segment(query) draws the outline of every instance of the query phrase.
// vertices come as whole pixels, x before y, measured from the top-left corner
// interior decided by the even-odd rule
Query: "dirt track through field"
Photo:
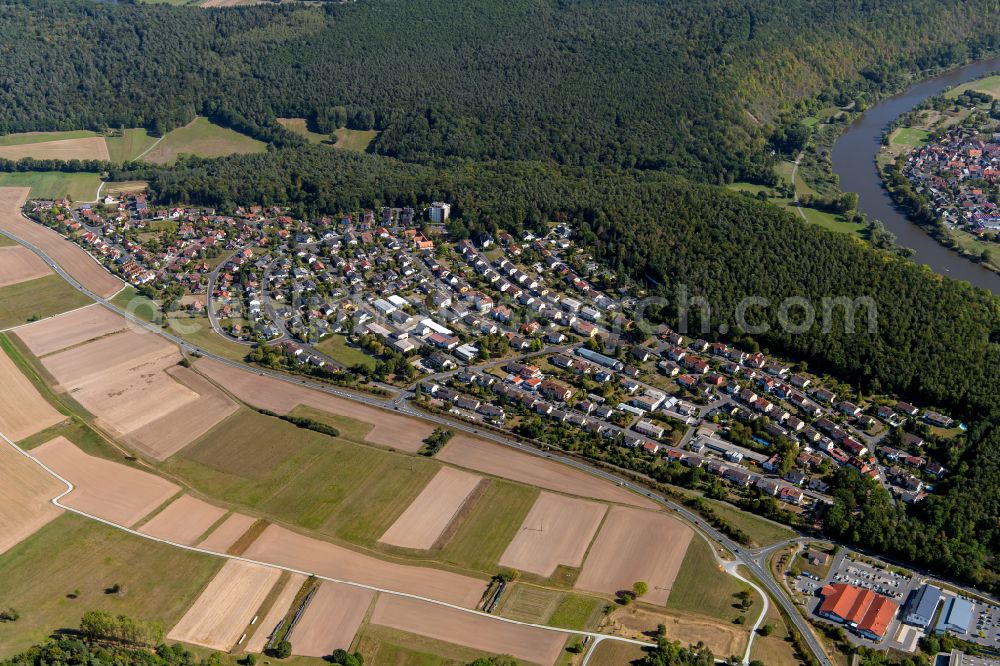
[[[28,458],[18,453],[4,442],[0,442],[0,555],[31,535],[60,514],[61,510],[49,501],[65,490],[64,485],[52,477]]]
[[[104,137],[97,136],[68,139],[63,139],[5,146],[0,146],[0,159],[17,160],[26,157],[38,159],[69,160],[98,160],[109,161],[110,159],[106,142]]]
[[[321,657],[329,655],[336,649],[349,649],[354,637],[362,623],[369,607],[376,593],[370,590],[325,581],[322,583],[296,627],[291,638],[294,654],[302,656]]]
[[[32,454],[60,475],[71,482],[76,488],[61,502],[66,505],[115,523],[129,527],[161,505],[180,490],[178,486],[158,476],[118,463],[87,455],[68,440],[60,436],[33,450]]]
[[[229,559],[216,576],[205,588],[194,604],[167,636],[168,640],[185,642],[227,652],[236,644],[281,574],[279,569]]]
[[[380,538],[380,542],[402,547],[416,549],[430,549],[453,520],[477,485],[482,481],[482,477],[449,467],[442,467],[409,506]]]
[[[198,545],[199,548],[218,553],[226,553],[231,546],[256,522],[255,518],[243,514],[233,513]]]
[[[48,267],[39,257],[26,247],[17,245],[0,247],[0,287],[2,287],[43,277],[51,273]]]
[[[169,505],[140,528],[139,532],[166,540],[191,546],[214,524],[224,516],[227,511],[189,495],[183,495]]]
[[[306,580],[306,576],[292,573],[275,599],[271,607],[263,617],[259,619],[253,636],[247,641],[245,648],[247,652],[260,653],[265,649],[271,634],[286,615],[297,594]]]
[[[247,558],[323,575],[328,577],[425,597],[471,608],[477,604],[486,586],[486,581],[433,568],[399,564],[383,560],[323,541],[299,534],[272,524],[249,547],[243,555]]]
[[[38,357],[66,349],[108,334],[122,330],[129,325],[127,321],[102,306],[96,304],[22,326],[17,328],[15,332],[33,354]]]
[[[561,654],[567,638],[564,634],[531,627],[506,623],[409,598],[382,594],[377,601],[370,622],[376,624],[495,654],[508,654],[516,658],[533,663],[549,665],[554,663]]]
[[[425,422],[296,385],[236,368],[210,359],[205,358],[198,361],[195,367],[211,379],[223,386],[241,400],[255,407],[266,409],[283,415],[299,406],[306,406],[371,424],[374,428],[365,436],[365,441],[409,452],[417,452],[434,429],[431,425]]]
[[[558,565],[580,567],[587,549],[599,527],[607,509],[606,505],[542,491],[523,522],[520,529],[500,559],[499,565],[548,577],[554,573]]]
[[[650,501],[618,486],[556,462],[533,456],[499,445],[477,440],[462,434],[456,434],[448,444],[435,456],[438,460],[462,467],[546,489],[573,495],[655,509],[656,505]]]
[[[31,188],[0,187],[0,228],[14,234],[39,248],[71,276],[93,292],[103,297],[109,297],[117,292],[124,286],[123,282],[109,273],[80,247],[64,238],[54,231],[23,217],[20,211],[29,194]]]
[[[61,414],[47,402],[6,353],[0,350],[0,407],[0,431],[15,442],[63,421],[66,417]]]
[[[682,522],[664,514],[623,507],[612,507],[588,555],[574,587],[580,589],[613,594],[622,590],[630,590],[634,582],[641,581],[648,583],[648,591],[643,600],[652,604],[662,605],[666,603],[672,586],[682,563],[693,533],[692,529]]]

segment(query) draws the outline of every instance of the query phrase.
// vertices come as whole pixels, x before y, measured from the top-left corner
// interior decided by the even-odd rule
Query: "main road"
[[[626,488],[659,504],[683,518],[734,555],[737,559],[782,607],[822,666],[834,666],[832,662],[800,612],[767,570],[766,561],[732,540],[687,508],[625,478],[585,462],[556,453],[544,451],[468,424],[421,412],[407,404],[354,393],[306,379],[294,378],[282,373],[260,368],[253,368],[203,349],[157,326],[147,322],[91,291],[70,275],[40,248],[4,230],[0,230],[1,234],[29,248],[45,262],[50,268],[78,291],[127,320],[137,327],[160,336],[176,344],[185,351],[246,371],[251,371],[280,381],[303,386],[375,407],[399,412],[453,429],[462,431],[533,456],[550,459]],[[749,663],[750,644],[743,661]],[[736,574],[736,567],[726,567],[729,573]],[[763,595],[763,591],[752,582],[746,581],[752,585]],[[764,615],[763,611],[755,626],[759,625]],[[764,598],[764,612],[768,602]],[[751,632],[750,641],[752,646],[753,636]]]

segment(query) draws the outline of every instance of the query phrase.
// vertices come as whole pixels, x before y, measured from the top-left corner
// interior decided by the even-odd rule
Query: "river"
[[[948,88],[983,76],[1000,68],[1000,56],[987,60],[979,61],[912,85],[903,92],[885,100],[866,111],[853,122],[834,144],[832,152],[833,171],[839,176],[841,190],[859,193],[859,210],[872,219],[882,220],[887,230],[895,235],[900,245],[914,250],[913,260],[930,266],[934,271],[955,279],[964,280],[1000,296],[1000,276],[944,247],[899,211],[882,185],[874,158],[881,145],[882,132],[888,124],[902,114],[911,110],[925,99],[939,94]]]

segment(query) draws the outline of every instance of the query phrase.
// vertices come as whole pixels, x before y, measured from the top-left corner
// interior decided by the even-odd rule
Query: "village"
[[[885,397],[854,403],[851,393],[828,389],[819,378],[758,352],[744,352],[725,343],[687,337],[662,325],[651,326],[647,336],[629,318],[644,291],[611,275],[572,241],[572,229],[561,224],[541,238],[529,233],[518,239],[505,232],[449,243],[444,234],[451,205],[437,202],[425,210],[382,208],[306,223],[279,209],[239,208],[231,216],[198,209],[150,209],[142,193],[71,209],[62,202],[29,203],[31,215],[74,239],[131,284],[180,295],[174,307],[207,315],[216,333],[245,344],[266,344],[283,355],[292,368],[364,371],[428,408],[532,439],[557,437],[562,448],[625,449],[646,471],[661,466],[700,468],[732,485],[735,497],[749,492],[776,498],[807,525],[830,503],[826,478],[839,466],[851,466],[879,482],[903,503],[921,502],[949,470],[926,452],[927,439],[958,432],[949,416]]]

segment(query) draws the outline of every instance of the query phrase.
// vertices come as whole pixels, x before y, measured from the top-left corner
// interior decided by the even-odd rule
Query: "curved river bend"
[[[872,219],[881,220],[887,229],[895,235],[900,245],[914,250],[913,261],[928,264],[935,271],[952,278],[966,281],[1000,296],[1000,276],[944,247],[899,211],[883,187],[873,158],[880,147],[882,134],[886,125],[902,114],[908,112],[925,99],[939,94],[947,88],[981,77],[1000,68],[1000,56],[973,63],[912,85],[901,93],[885,100],[863,113],[835,142],[832,152],[833,171],[839,176],[841,190],[859,193],[858,208]]]

